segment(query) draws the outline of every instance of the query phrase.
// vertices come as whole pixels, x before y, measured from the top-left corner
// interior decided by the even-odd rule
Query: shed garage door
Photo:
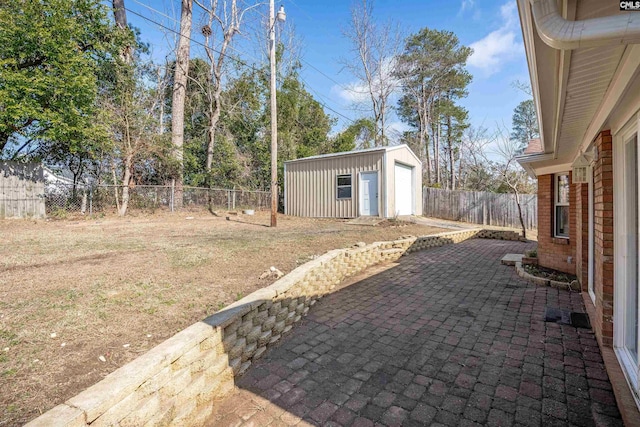
[[[395,164],[395,169],[394,173],[395,181],[395,215],[409,215],[413,214],[413,205],[412,201],[413,189],[412,170],[413,168],[399,164]]]

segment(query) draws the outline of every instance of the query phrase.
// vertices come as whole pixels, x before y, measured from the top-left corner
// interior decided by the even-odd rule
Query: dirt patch
[[[286,273],[327,250],[349,246],[361,241],[368,243],[394,239],[406,235],[427,235],[445,230],[402,222],[386,221],[379,227],[347,225],[346,220],[308,219],[280,216],[277,229],[269,228],[269,213],[258,212],[253,216],[218,217],[191,212],[187,214],[160,214],[152,216],[65,221],[0,220],[0,235],[4,244],[0,247],[0,397],[0,426],[20,425],[69,398],[182,329],[257,289],[269,285],[273,280],[258,280],[261,273],[273,266]]]

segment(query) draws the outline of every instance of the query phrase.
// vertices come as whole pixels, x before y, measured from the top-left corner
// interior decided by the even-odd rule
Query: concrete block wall
[[[526,241],[519,232],[507,230],[503,230],[483,229],[478,232],[476,236],[478,238],[492,239],[514,241]]]
[[[331,251],[299,267],[270,286],[255,292],[202,321],[190,326],[133,361],[115,371],[96,384],[32,421],[26,426],[166,426],[203,425],[211,413],[213,401],[226,395],[234,389],[234,378],[241,375],[274,344],[287,334],[317,300],[329,293],[344,279],[380,262],[395,261],[406,253],[460,242],[480,235],[500,239],[515,239],[513,232],[472,229],[419,237],[410,237],[388,242],[378,242],[359,247]]]

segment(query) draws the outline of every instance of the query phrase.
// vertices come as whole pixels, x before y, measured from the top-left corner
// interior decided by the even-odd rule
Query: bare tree
[[[396,57],[401,47],[401,35],[397,26],[390,23],[380,25],[373,19],[373,0],[358,0],[351,9],[351,20],[348,28],[343,29],[343,35],[350,41],[353,58],[342,61],[345,66],[359,81],[363,87],[361,91],[370,100],[375,127],[375,146],[387,145],[386,126],[387,113],[390,107],[389,99],[397,87],[397,81],[394,75],[396,63]]]
[[[176,208],[182,207],[183,201],[183,186],[184,172],[183,155],[184,133],[184,114],[190,52],[190,44],[193,9],[193,0],[182,0],[181,5],[180,34],[178,40],[172,99],[172,136],[171,140],[174,151],[174,156],[178,164],[178,169],[175,180],[175,189],[174,204]]]
[[[206,96],[208,108],[207,115],[208,120],[207,143],[206,172],[210,175],[213,160],[216,132],[222,109],[222,103],[221,96],[223,88],[223,80],[225,76],[225,63],[228,58],[227,52],[235,36],[240,33],[241,25],[246,13],[259,5],[259,3],[244,7],[236,0],[210,0],[208,7],[197,0],[195,0],[196,4],[206,11],[207,19],[206,23],[202,28],[202,33],[205,39],[205,50],[209,67],[209,81],[201,89]]]
[[[302,61],[302,53],[305,49],[304,37],[297,31],[296,27],[292,21],[280,22],[276,26],[276,50],[278,55],[276,65],[279,78],[289,75],[299,69]],[[254,42],[248,47],[252,51],[248,52],[253,59],[263,64],[268,64],[269,60],[269,21],[269,16],[262,16],[257,19],[253,19],[245,25],[242,34]]]
[[[458,178],[459,176],[459,185],[463,188],[470,188],[474,190],[486,190],[489,183],[484,180],[481,175],[488,174],[488,166],[485,154],[486,147],[496,138],[489,135],[488,129],[482,125],[476,126],[471,125],[467,128],[463,134],[459,157],[460,156]]]
[[[532,97],[532,89],[529,83],[527,82],[523,82],[519,80],[516,80],[511,83],[512,87],[524,93],[530,97]]]
[[[531,180],[524,170],[518,164],[516,158],[520,152],[518,143],[509,137],[509,133],[505,126],[498,126],[497,130],[496,145],[496,154],[500,157],[500,161],[495,163],[497,174],[502,183],[508,187],[515,197],[518,210],[519,219],[522,229],[523,237],[526,238],[526,227],[524,221],[520,199],[520,195],[532,187]]]
[[[127,211],[130,198],[130,189],[136,185],[136,168],[144,164],[146,168],[153,163],[153,159],[165,159],[168,146],[165,139],[157,131],[157,117],[160,106],[164,100],[164,95],[161,91],[148,87],[148,81],[151,76],[147,74],[148,67],[144,64],[122,65],[132,68],[134,74],[129,82],[120,85],[111,96],[106,96],[101,99],[101,111],[105,120],[109,125],[112,146],[110,151],[112,155],[111,160],[112,177],[115,187],[116,204],[120,216],[124,216]]]

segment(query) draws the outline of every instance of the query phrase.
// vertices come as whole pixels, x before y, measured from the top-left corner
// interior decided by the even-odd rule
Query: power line
[[[205,48],[210,49],[220,55],[228,58],[234,61],[238,64],[248,68],[256,72],[260,71],[252,65],[238,58],[220,51],[190,37],[186,37],[190,41]],[[125,10],[141,18],[175,34],[180,35],[179,31],[177,31],[161,23],[139,13],[125,6]],[[328,110],[348,121],[355,124],[355,121],[347,116],[329,106],[325,103],[317,100],[318,103]],[[165,15],[153,8],[147,5],[144,5],[146,8],[156,12],[175,22],[178,21]],[[309,84],[302,79],[300,80],[309,88],[310,88]],[[302,94],[301,90],[294,89],[295,92]],[[135,3],[141,4],[139,1],[134,0]],[[284,83],[279,79],[280,84]]]
[[[367,91],[358,91],[343,85],[303,58],[297,58],[308,67],[312,69],[333,83],[341,89],[347,92],[358,94],[367,94]],[[156,13],[176,23],[180,23],[176,18],[171,17],[156,9],[137,0],[132,0],[136,3],[155,13]],[[324,99],[327,102],[332,101],[328,98],[312,88],[309,84],[305,86],[317,96]],[[300,11],[310,19],[312,19],[298,4],[291,0],[292,4]],[[257,34],[261,33],[255,27],[245,23],[246,27]],[[321,104],[334,113],[341,115],[326,104]],[[245,53],[240,51],[230,44],[228,47],[238,53]],[[201,9],[208,13],[209,11],[197,2],[195,2]],[[261,62],[256,58],[251,56],[250,58],[257,62]],[[346,118],[346,116],[342,115],[342,117]]]
[[[307,17],[310,21],[314,21],[315,19],[311,16],[303,9],[298,5],[296,1],[293,0],[289,0],[289,2]]]
[[[199,2],[194,2],[199,8],[205,12],[210,13],[211,11],[211,9],[209,9],[198,3]],[[261,16],[266,19],[268,19],[268,16],[267,16],[263,13],[257,10],[254,12],[258,14]]]
[[[309,86],[305,88],[312,93],[312,94],[318,98],[323,99],[327,102],[333,102],[333,101],[311,87]],[[160,69],[169,70],[168,65],[157,64],[156,66]],[[318,102],[319,104],[332,111],[335,112],[335,110],[331,109],[326,103]],[[162,47],[155,43],[151,42],[149,44],[156,47]],[[301,91],[291,88],[298,93],[302,93]],[[356,122],[351,119],[352,124]],[[296,122],[300,125],[302,123]],[[345,118],[349,119],[348,117]]]
[[[174,22],[179,23],[179,21],[174,18],[169,16],[162,12],[152,7],[137,0],[131,0],[135,3],[161,16]],[[126,10],[130,11],[130,10],[125,7]],[[136,12],[132,12],[132,13],[137,14]]]
[[[339,82],[315,66],[306,60],[302,57],[299,57],[300,62],[306,64],[306,66],[312,69],[333,83],[341,89],[350,92],[358,94],[368,94],[368,91],[360,91],[350,88]],[[257,33],[259,31],[255,27],[247,24],[244,26]],[[294,3],[298,9],[302,11],[305,15],[310,16],[305,13],[301,8]]]

